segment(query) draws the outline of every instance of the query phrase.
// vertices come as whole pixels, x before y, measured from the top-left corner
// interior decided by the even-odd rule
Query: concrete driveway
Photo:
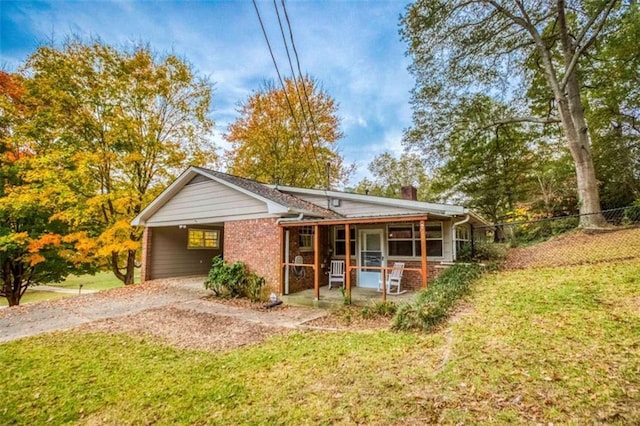
[[[118,288],[85,295],[29,304],[0,310],[0,343],[48,332],[67,330],[92,322],[135,314],[143,311],[165,307],[171,307],[218,316],[232,317],[245,321],[281,327],[295,328],[310,320],[324,316],[326,312],[316,309],[310,309],[276,312],[264,312],[213,302],[202,298],[212,293],[203,288],[204,276],[191,278],[158,280],[137,285]]]

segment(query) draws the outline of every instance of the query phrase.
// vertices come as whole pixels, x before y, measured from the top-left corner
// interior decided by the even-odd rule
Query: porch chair
[[[386,290],[387,294],[397,295],[407,292],[401,289],[401,282],[405,265],[405,263],[401,262],[395,262],[391,271],[387,276],[386,285]],[[378,291],[382,292],[382,282],[380,282]]]
[[[329,289],[331,289],[333,283],[339,283],[344,288],[345,282],[345,262],[341,260],[332,260],[329,275]]]

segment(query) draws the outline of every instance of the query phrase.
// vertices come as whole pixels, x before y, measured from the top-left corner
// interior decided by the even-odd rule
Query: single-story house
[[[402,286],[407,289],[426,287],[428,279],[456,260],[462,246],[471,242],[473,225],[487,225],[482,218],[461,206],[416,201],[416,188],[406,186],[402,190],[403,199],[397,199],[328,190],[300,188],[266,184],[199,167],[189,167],[131,222],[136,226],[144,226],[142,249],[142,280],[207,274],[212,258],[220,254],[227,262],[242,261],[252,270],[265,278],[270,291],[285,294],[313,288],[316,299],[320,297],[320,288],[328,283],[327,269],[331,260],[344,260],[346,265],[346,288],[349,293],[352,286],[378,288],[383,275],[397,262],[406,264]]]

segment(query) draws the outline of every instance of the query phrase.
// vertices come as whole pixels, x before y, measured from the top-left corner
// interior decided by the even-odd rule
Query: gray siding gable
[[[239,220],[269,216],[269,210],[266,203],[214,181],[197,179],[186,185],[153,214],[145,223],[149,226],[185,225],[201,223],[218,223],[231,220]]]

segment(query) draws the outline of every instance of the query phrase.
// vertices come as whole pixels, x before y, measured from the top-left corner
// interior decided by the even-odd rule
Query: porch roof
[[[296,227],[303,226],[322,225],[369,224],[404,222],[425,221],[429,219],[427,214],[414,214],[381,216],[352,217],[334,218],[328,218],[320,219],[316,218],[288,219],[281,219],[278,224],[282,227]]]

